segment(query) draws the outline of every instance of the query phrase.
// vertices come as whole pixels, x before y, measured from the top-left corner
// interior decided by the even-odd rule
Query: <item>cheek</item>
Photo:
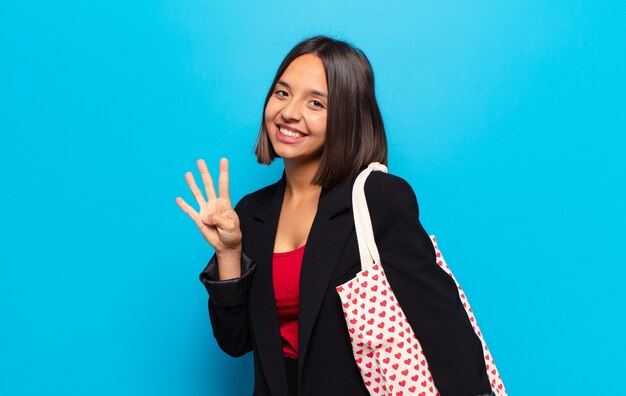
[[[326,131],[327,122],[327,118],[325,114],[319,114],[312,118],[311,119],[311,123],[315,126],[316,132],[317,130],[319,134],[320,133],[325,135]]]
[[[272,122],[280,111],[280,103],[277,103],[272,97],[268,102],[265,111],[264,115],[266,122]]]
[[[265,110],[264,115],[264,121],[266,124],[270,122],[271,122],[272,119],[269,105],[268,105]]]
[[[265,112],[264,115],[264,125],[267,132],[273,131],[273,127],[274,123],[273,124],[274,117],[273,117],[269,107],[267,107]]]

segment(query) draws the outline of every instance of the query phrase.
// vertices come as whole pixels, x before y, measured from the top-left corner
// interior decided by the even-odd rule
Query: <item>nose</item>
[[[281,111],[281,116],[284,121],[299,121],[302,115],[301,109],[296,100],[290,100],[283,108]]]

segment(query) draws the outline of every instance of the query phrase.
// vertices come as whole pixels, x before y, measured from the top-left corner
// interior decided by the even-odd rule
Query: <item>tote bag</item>
[[[429,369],[427,358],[417,338],[403,312],[388,282],[378,253],[364,191],[365,180],[373,170],[387,172],[387,166],[374,162],[359,174],[354,184],[352,197],[354,218],[361,263],[361,271],[351,280],[336,287],[341,300],[344,315],[350,336],[354,357],[366,387],[371,395],[401,395],[438,396],[439,394]],[[464,293],[450,270],[437,246],[435,235],[430,236],[434,247],[438,266],[452,277],[457,286],[460,298],[473,328],[483,347],[486,371],[493,391],[497,396],[507,396],[506,392],[497,369]]]

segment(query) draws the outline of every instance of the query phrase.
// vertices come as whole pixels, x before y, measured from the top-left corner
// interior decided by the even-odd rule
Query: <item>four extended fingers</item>
[[[230,201],[229,188],[228,162],[227,158],[220,158],[220,170],[218,184],[220,197]],[[197,164],[200,171],[207,195],[208,201],[216,198],[215,187],[214,189],[213,180],[203,159],[198,159]],[[185,172],[185,179],[201,210],[207,203],[202,192],[198,187],[192,172]],[[199,213],[197,212],[181,198],[177,197],[176,202],[193,220],[199,220]]]
[[[193,176],[192,172],[185,172],[185,178],[188,185],[199,205],[199,210],[197,211],[180,197],[175,198],[177,205],[194,221],[205,237],[210,244],[211,235],[206,234],[205,228],[208,223],[209,218],[201,219],[200,215],[207,207],[207,201],[205,201],[203,194],[198,187]],[[230,207],[228,168],[228,160],[225,158],[220,158],[220,171],[218,183],[219,189],[219,197],[228,201]],[[216,196],[213,181],[204,160],[198,159],[197,164],[201,174],[206,191],[208,201],[215,200]],[[218,214],[218,219],[214,218],[210,220],[213,226],[220,227],[217,223],[222,223]],[[215,220],[218,220],[216,224]]]

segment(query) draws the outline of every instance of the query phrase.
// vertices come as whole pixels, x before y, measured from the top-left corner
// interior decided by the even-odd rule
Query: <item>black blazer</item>
[[[435,253],[428,235],[418,220],[418,205],[412,187],[402,178],[375,170],[366,180],[365,191],[381,260],[389,282],[427,357],[434,380],[442,396],[453,396],[489,394],[491,390],[486,373],[481,343],[474,332],[459,298],[455,283],[436,263]],[[322,189],[316,214],[308,237],[301,268],[299,311],[298,368],[299,396],[369,395],[354,359],[340,300],[335,287],[353,278],[361,269],[351,203],[353,177],[345,183],[330,189]],[[255,376],[254,395],[287,396],[288,390],[272,277],[272,256],[277,226],[285,188],[285,173],[279,181],[246,196],[235,206],[243,234],[242,277],[231,280],[219,281],[215,254],[199,277],[209,293],[209,312],[214,335],[221,349],[231,356],[240,356],[253,350]]]

